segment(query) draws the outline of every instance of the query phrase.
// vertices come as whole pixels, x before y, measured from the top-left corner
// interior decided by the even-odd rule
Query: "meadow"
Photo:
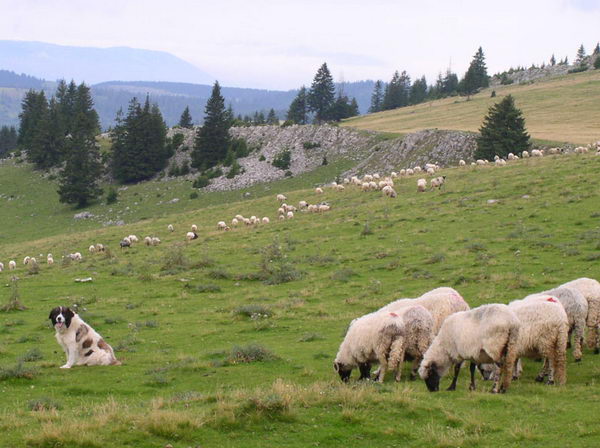
[[[578,144],[588,144],[598,139],[598,105],[600,101],[600,70],[549,78],[521,85],[497,86],[483,90],[469,99],[465,97],[452,97],[379,113],[364,115],[344,121],[343,125],[361,129],[402,134],[413,132],[428,128],[469,131],[478,131],[490,106],[501,100],[503,96],[510,94],[514,97],[516,106],[522,110],[528,132],[535,139],[552,142],[568,142]],[[493,89],[497,96],[491,97]]]
[[[401,383],[357,383],[355,371],[349,384],[341,384],[331,365],[349,321],[399,297],[414,297],[442,285],[455,287],[472,307],[488,302],[507,302],[581,276],[600,278],[600,199],[598,195],[600,158],[591,154],[521,160],[504,167],[450,168],[441,171],[448,183],[444,190],[417,194],[415,177],[399,180],[396,200],[351,188],[316,196],[312,184],[335,177],[337,166],[308,176],[259,187],[246,199],[241,192],[207,194],[193,201],[183,196],[190,186],[151,182],[127,188],[118,204],[93,206],[92,213],[109,216],[108,210],[130,206],[133,211],[125,226],[102,227],[97,221],[72,221],[73,211],[51,199],[55,187],[25,166],[0,166],[1,192],[10,187],[21,199],[1,203],[0,261],[18,260],[17,271],[0,273],[0,306],[17,297],[27,310],[0,313],[0,447],[213,447],[327,446],[442,447],[506,446],[583,447],[595,445],[600,435],[596,410],[600,397],[600,357],[585,349],[583,362],[575,364],[569,352],[566,387],[545,386],[532,380],[541,364],[526,359],[524,376],[504,395],[490,395],[491,384],[480,380],[476,392],[467,391],[468,373],[463,371],[456,392],[429,393],[421,380],[409,382],[406,368]],[[70,305],[112,345],[123,366],[59,369],[65,360],[47,316],[51,307]],[[329,201],[333,210],[322,214],[296,213],[294,220],[276,221],[276,193],[286,193],[289,203]],[[237,214],[271,217],[271,224],[222,232],[216,230],[216,221],[229,221]],[[161,237],[161,246],[119,249],[118,240],[131,233]],[[22,266],[22,258],[52,252],[57,263],[40,263],[39,271]],[[156,187],[168,199],[176,192],[183,199],[175,205],[155,206]],[[88,254],[88,245],[101,242],[110,248],[105,254]],[[200,239],[187,243],[184,237],[192,224],[198,224]],[[62,255],[79,250],[85,256],[82,262],[61,261]],[[92,277],[91,283],[75,283],[75,278]]]

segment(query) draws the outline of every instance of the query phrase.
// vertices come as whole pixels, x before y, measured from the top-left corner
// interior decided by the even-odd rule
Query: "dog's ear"
[[[65,317],[66,318],[70,318],[74,317],[75,314],[70,308],[66,308],[66,309],[63,313]]]
[[[53,319],[58,313],[59,308],[56,307],[51,310],[49,315],[49,319]]]

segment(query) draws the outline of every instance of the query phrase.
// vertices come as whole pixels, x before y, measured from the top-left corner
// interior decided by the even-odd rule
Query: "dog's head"
[[[71,324],[72,319],[76,314],[67,307],[60,306],[53,309],[50,313],[49,318],[52,322],[55,329],[60,332],[65,331]]]

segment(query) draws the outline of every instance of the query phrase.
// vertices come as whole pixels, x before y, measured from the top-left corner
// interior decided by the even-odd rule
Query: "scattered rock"
[[[87,211],[85,212],[83,212],[75,214],[73,219],[79,220],[80,219],[89,219],[95,216],[91,213]]]
[[[173,198],[173,199],[167,202],[167,203],[174,204],[180,201],[180,199],[178,198]]]
[[[524,195],[523,194],[522,199],[529,199],[530,197],[530,195]]]
[[[76,277],[75,282],[83,283],[87,282],[91,282],[93,281],[92,277],[88,277],[86,278],[77,278]]]
[[[499,202],[498,200],[494,199],[489,199],[488,201],[487,199],[487,204],[495,204]]]

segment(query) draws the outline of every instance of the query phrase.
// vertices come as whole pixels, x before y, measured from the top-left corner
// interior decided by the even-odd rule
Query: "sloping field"
[[[490,384],[480,380],[477,392],[467,392],[468,374],[463,372],[456,392],[428,393],[422,381],[409,382],[406,372],[401,383],[357,383],[341,384],[331,365],[348,322],[399,297],[413,297],[440,285],[454,286],[472,306],[490,302],[507,302],[581,276],[600,277],[600,200],[598,196],[600,156],[576,155],[521,160],[504,167],[448,168],[446,190],[416,194],[416,178],[400,180],[397,200],[353,189],[316,195],[308,185],[274,188],[268,196],[226,203],[208,201],[196,209],[164,210],[136,224],[104,228],[88,220],[83,228],[58,227],[48,209],[36,206],[18,211],[23,216],[36,215],[27,240],[15,220],[2,227],[0,261],[18,260],[18,270],[0,272],[0,305],[17,293],[27,310],[0,314],[0,447],[177,447],[367,447],[472,447],[477,446],[590,447],[600,438],[598,419],[600,357],[585,349],[583,362],[575,364],[569,354],[567,386],[553,387],[533,382],[540,363],[526,359],[524,376],[504,395],[489,394]],[[76,305],[81,314],[114,348],[123,366],[59,369],[65,360],[47,316],[54,305]],[[288,203],[329,201],[333,210],[322,214],[297,213],[293,220],[277,221],[275,193],[287,193]],[[271,217],[271,224],[222,232],[215,230],[217,220],[229,220],[236,214]],[[162,245],[119,250],[118,240],[131,233],[161,237]],[[22,265],[23,256],[54,253],[55,265],[41,264],[37,274]],[[38,188],[24,175],[13,178],[16,191]],[[186,244],[183,237],[193,222],[199,226],[199,239]],[[99,242],[109,246],[107,254],[88,254],[87,246]],[[62,253],[83,252],[81,263],[60,261]],[[145,183],[137,191],[142,196],[155,192],[155,183]],[[90,283],[75,283],[76,278],[93,277]],[[106,213],[108,206],[98,206],[96,213]],[[167,224],[174,224],[176,232],[168,233]]]
[[[499,101],[501,97],[510,94],[514,96],[516,104],[523,112],[526,122],[526,127],[533,138],[552,141],[586,144],[600,139],[600,70],[569,75],[525,85],[495,86],[497,97],[491,99],[491,89],[486,89],[474,96],[468,101],[463,97],[453,97],[390,111],[362,116],[344,121],[343,125],[368,130],[398,133],[407,133],[429,128],[471,131],[478,131],[490,106]]]

